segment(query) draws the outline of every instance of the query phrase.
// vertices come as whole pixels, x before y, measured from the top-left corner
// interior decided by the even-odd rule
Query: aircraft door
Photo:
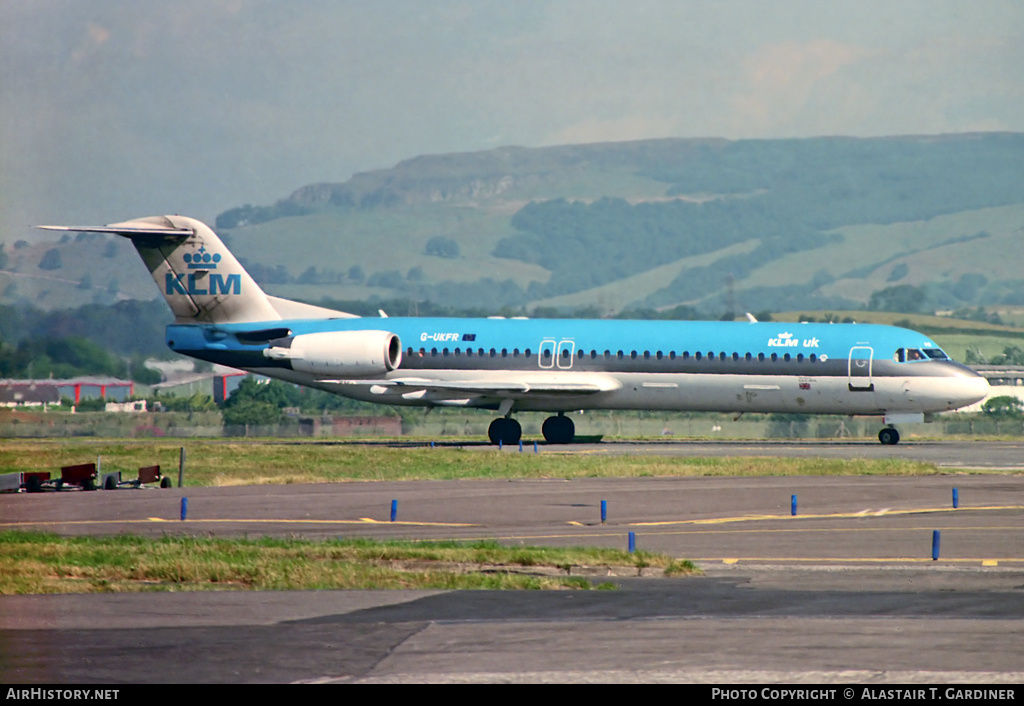
[[[872,377],[872,362],[873,348],[865,346],[857,346],[850,349],[848,365],[848,382],[850,391],[874,391]]]

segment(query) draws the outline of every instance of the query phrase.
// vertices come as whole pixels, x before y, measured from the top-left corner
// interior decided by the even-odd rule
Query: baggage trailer
[[[138,479],[122,480],[121,471],[115,471],[103,474],[102,486],[106,491],[120,488],[138,488],[145,487],[149,484],[158,483],[160,488],[171,488],[171,478],[161,474],[161,467],[157,465],[141,467],[138,470]]]
[[[49,471],[35,471],[4,474],[0,477],[0,492],[18,492],[23,490],[30,493],[49,491],[78,490],[97,490],[97,472],[95,463],[89,463],[61,467],[61,478],[53,479]]]

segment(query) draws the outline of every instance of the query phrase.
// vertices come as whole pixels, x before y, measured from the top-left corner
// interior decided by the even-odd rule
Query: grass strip
[[[40,470],[58,474],[60,466],[90,462],[101,456],[103,471],[120,470],[125,479],[135,477],[138,467],[157,464],[176,482],[180,447],[187,450],[185,481],[186,486],[216,486],[357,481],[687,476],[932,475],[941,472],[934,464],[900,459],[845,459],[746,457],[693,458],[645,455],[615,455],[606,453],[502,452],[490,449],[367,446],[333,442],[188,440],[182,443],[152,440],[6,440],[0,452],[0,473]]]
[[[235,539],[168,537],[154,540],[132,535],[105,537],[63,537],[48,533],[9,531],[0,533],[0,595],[19,594],[222,590],[397,589],[574,589],[609,588],[611,584],[594,585],[583,576],[546,576],[542,570],[585,566],[660,567],[670,576],[696,571],[691,563],[652,553],[593,548],[505,547],[496,542],[331,540],[321,542],[281,538]]]

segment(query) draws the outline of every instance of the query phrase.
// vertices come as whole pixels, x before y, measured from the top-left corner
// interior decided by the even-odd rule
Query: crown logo
[[[185,253],[183,258],[189,270],[207,270],[216,269],[222,257],[220,254],[211,254],[205,250],[205,246],[201,246],[196,254]]]

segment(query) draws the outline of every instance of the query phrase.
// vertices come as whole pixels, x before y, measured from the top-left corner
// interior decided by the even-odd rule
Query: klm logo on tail
[[[165,273],[165,294],[170,295],[180,294],[185,295],[196,295],[241,294],[241,274],[232,274],[225,276],[215,273],[209,275],[208,282],[197,282],[197,275],[200,280],[204,278],[204,274],[191,272],[186,274]],[[199,270],[206,272],[217,269],[218,265],[222,258],[220,254],[210,254],[203,245],[195,254],[187,253],[182,256],[189,270]]]
[[[182,257],[190,270],[207,270],[216,269],[222,257],[220,254],[211,254],[205,250],[205,246],[201,246],[196,254],[186,254]]]
[[[196,276],[193,272],[188,275],[165,273],[165,294],[170,295],[179,294],[194,295],[241,294],[241,274],[233,274],[223,277],[217,273],[209,276],[209,289],[202,288],[201,283],[196,283]]]

